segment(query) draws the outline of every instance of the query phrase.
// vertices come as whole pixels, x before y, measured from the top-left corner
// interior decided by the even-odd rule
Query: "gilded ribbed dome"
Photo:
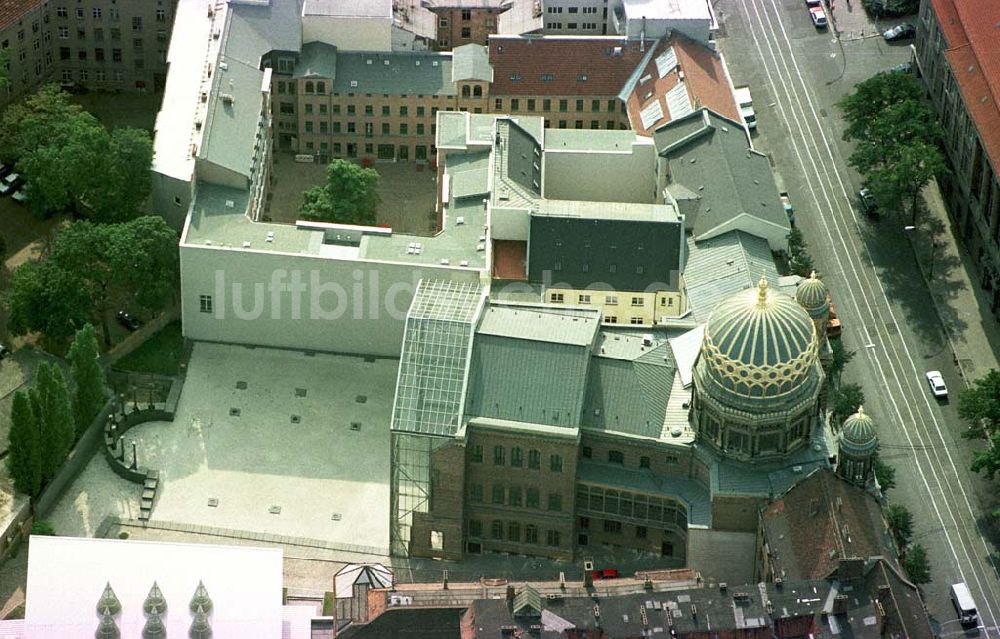
[[[841,437],[841,448],[848,452],[861,455],[873,452],[878,446],[878,438],[874,421],[871,417],[864,412],[863,407],[859,407],[857,413],[850,416],[844,421]]]
[[[817,360],[818,345],[815,326],[806,311],[792,298],[769,289],[767,282],[763,277],[756,288],[745,290],[720,303],[708,319],[702,349],[701,357],[711,377],[728,390],[744,397],[760,398],[781,396],[796,389],[810,373]]]
[[[810,315],[814,317],[827,311],[829,307],[829,291],[823,282],[817,278],[815,271],[813,271],[808,279],[801,281],[798,286],[795,295],[796,300]]]

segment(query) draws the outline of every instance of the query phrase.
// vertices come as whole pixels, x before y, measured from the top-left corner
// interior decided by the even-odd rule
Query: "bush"
[[[919,8],[919,0],[863,0],[862,3],[867,13],[874,17],[894,17],[914,14],[918,12]]]
[[[44,520],[38,520],[33,522],[31,534],[33,535],[50,536],[56,536],[56,532],[51,522]]]

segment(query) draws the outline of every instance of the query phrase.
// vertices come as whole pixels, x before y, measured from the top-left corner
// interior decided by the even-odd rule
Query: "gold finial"
[[[814,280],[818,279],[817,276],[816,271],[814,270],[812,270],[809,279]]]
[[[765,277],[762,275],[759,281],[758,286],[758,300],[759,304],[763,305],[766,301],[767,297],[768,283]]]
[[[863,405],[859,405],[857,412],[858,417],[862,417],[864,416],[864,412]]]

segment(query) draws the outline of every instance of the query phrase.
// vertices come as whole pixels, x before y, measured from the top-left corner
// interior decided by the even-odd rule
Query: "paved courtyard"
[[[389,512],[389,422],[397,365],[394,359],[364,362],[364,358],[204,343],[195,344],[175,420],[171,423],[148,423],[135,428],[125,438],[136,439],[141,464],[160,470],[161,488],[152,519],[325,540],[329,542],[387,548]]]

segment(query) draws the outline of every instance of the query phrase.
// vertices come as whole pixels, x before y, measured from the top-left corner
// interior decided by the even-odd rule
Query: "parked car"
[[[878,213],[877,212],[878,208],[877,201],[873,193],[867,188],[863,188],[859,190],[859,198],[863,212],[868,216],[872,218],[878,218]]]
[[[902,23],[891,28],[883,32],[884,39],[889,42],[898,41],[915,37],[916,28],[912,24],[906,23]]]
[[[0,164],[0,178],[6,177],[7,175],[13,171],[13,166],[8,164]]]
[[[817,7],[821,5],[822,0],[805,0],[807,7]]]
[[[597,569],[592,571],[592,576],[593,580],[605,580],[618,578],[620,575],[618,569],[608,568],[606,569]]]
[[[912,68],[912,62],[905,62],[899,64],[892,67],[889,71],[893,73],[909,73]]]
[[[933,395],[937,398],[946,398],[948,395],[948,391],[942,375],[939,371],[928,371],[925,375]]]
[[[23,182],[20,175],[16,173],[10,173],[0,181],[0,195],[8,195],[14,192]]]
[[[809,9],[810,17],[814,25],[818,29],[825,29],[827,26],[827,18],[822,6],[816,6]]]
[[[748,86],[741,86],[735,88],[734,94],[741,113],[748,129],[752,131],[757,127],[756,115],[754,110],[752,97]]]
[[[136,331],[140,326],[140,322],[124,310],[120,310],[117,314],[117,320],[120,325],[130,331]]]
[[[23,187],[13,193],[12,198],[14,200],[21,204],[26,204],[29,199],[25,190]]]
[[[10,353],[9,349],[4,345],[0,343],[0,360],[2,360],[6,358]]]
[[[789,194],[782,190],[779,195],[786,217],[792,227],[795,225],[795,215],[793,206],[790,201]]]

